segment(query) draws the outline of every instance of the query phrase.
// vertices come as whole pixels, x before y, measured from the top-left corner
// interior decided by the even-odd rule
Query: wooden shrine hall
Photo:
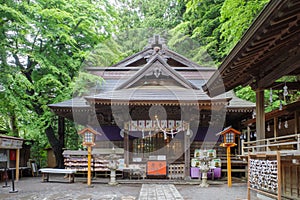
[[[167,169],[163,172],[155,171],[160,175],[167,175],[173,164],[180,167],[181,178],[191,177],[191,160],[196,149],[214,149],[220,158],[224,151],[219,147],[220,141],[216,133],[220,132],[226,126],[231,126],[240,130],[242,120],[251,118],[256,104],[237,98],[231,90],[217,97],[210,97],[203,91],[202,87],[212,75],[216,72],[216,68],[202,67],[168,48],[163,39],[156,34],[143,50],[109,67],[86,67],[87,71],[104,79],[103,84],[92,87],[89,94],[71,99],[60,103],[49,105],[52,110],[59,116],[61,127],[65,118],[82,125],[92,127],[102,134],[96,137],[96,144],[93,148],[93,152],[109,152],[108,149],[121,149],[125,168],[133,165],[146,166],[148,171],[151,162],[155,168],[155,162]],[[151,176],[156,174],[147,171],[147,175]],[[236,154],[240,153],[236,150]]]

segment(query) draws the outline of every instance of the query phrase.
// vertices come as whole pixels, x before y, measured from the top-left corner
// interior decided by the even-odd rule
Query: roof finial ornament
[[[154,35],[154,36],[151,46],[154,50],[156,52],[158,52],[161,48],[162,50],[162,45],[160,36],[158,35]]]

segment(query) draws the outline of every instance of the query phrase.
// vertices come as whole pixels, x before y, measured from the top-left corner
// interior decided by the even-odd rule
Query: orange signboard
[[[147,164],[147,175],[156,175],[163,176],[161,175],[166,176],[167,174],[167,162],[165,161],[148,161]]]

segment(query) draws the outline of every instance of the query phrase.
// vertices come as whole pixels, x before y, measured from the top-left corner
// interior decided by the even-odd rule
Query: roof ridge
[[[186,88],[193,89],[200,89],[187,80],[175,70],[166,62],[162,56],[158,54],[158,50],[157,50],[153,57],[149,60],[147,64],[145,65],[132,76],[116,88],[116,90],[128,88],[130,87],[147,75],[151,73],[157,78],[164,73],[171,77],[174,80],[181,85]],[[161,63],[160,67],[154,65],[157,61]]]

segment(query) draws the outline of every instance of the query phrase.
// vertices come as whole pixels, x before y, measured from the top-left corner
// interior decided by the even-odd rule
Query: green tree
[[[181,1],[173,0],[158,0],[154,1],[148,0],[119,0],[118,3],[119,4],[118,8],[119,18],[118,27],[120,31],[124,31],[132,29],[143,28],[152,28],[169,29],[174,27],[182,21],[182,15],[185,9],[184,5]]]
[[[185,6],[183,2],[175,0],[160,0],[156,1],[144,0],[119,0],[117,8],[118,8],[119,18],[117,24],[117,31],[116,35],[115,40],[122,48],[125,57],[131,55],[140,51],[147,45],[147,39],[153,37],[154,34],[158,34],[166,39],[170,37],[168,32],[178,24],[182,21],[182,15],[185,9]]]
[[[193,38],[199,41],[201,45],[199,53],[197,56],[201,58],[203,56],[203,52],[207,52],[210,56],[216,63],[221,61],[222,57],[220,57],[220,35],[221,35],[220,28],[221,23],[220,20],[220,12],[222,5],[223,7],[224,0],[217,0],[213,1],[209,0],[197,0],[199,1],[188,0],[186,6],[187,8],[184,14],[184,18],[187,23],[190,32],[188,34]]]
[[[221,27],[221,38],[222,56],[226,56],[242,37],[245,32],[251,25],[258,14],[269,0],[225,0],[223,5],[221,9],[221,15],[220,20],[222,24]]]
[[[59,140],[55,130],[57,126],[57,122],[56,118],[47,105],[52,103],[56,103],[71,97],[72,92],[71,83],[77,75],[81,65],[85,58],[88,51],[93,49],[98,43],[109,37],[113,26],[115,15],[113,7],[105,0],[92,0],[88,1],[82,0],[37,0],[33,1],[2,1],[0,5],[0,39],[1,73],[0,82],[7,89],[0,94],[2,99],[1,104],[2,117],[8,121],[14,121],[16,129],[12,128],[13,132],[20,133],[19,128],[30,129],[31,131],[26,130],[26,136],[37,139],[41,142],[41,133],[45,132],[48,140],[54,151],[59,168],[63,166],[62,150],[63,146],[63,141]]]

